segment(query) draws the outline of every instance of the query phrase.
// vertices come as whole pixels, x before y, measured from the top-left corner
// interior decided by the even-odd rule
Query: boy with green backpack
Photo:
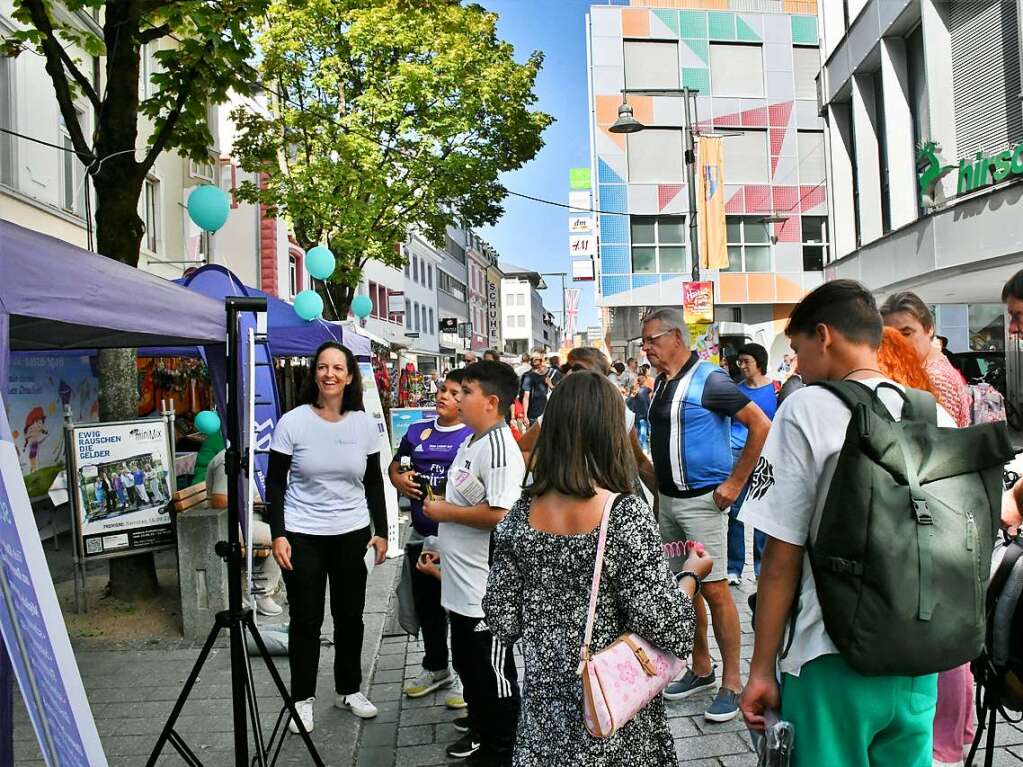
[[[883,324],[872,294],[854,280],[835,280],[815,289],[795,308],[786,329],[807,386],[779,407],[739,519],[768,534],[757,597],[754,656],[740,706],[750,727],[763,729],[765,710],[772,709],[794,725],[793,766],[930,767],[937,672],[974,659],[981,650],[984,633],[984,590],[999,517],[1001,465],[1013,454],[1003,423],[959,429],[929,394],[901,388],[881,374],[876,360]]]

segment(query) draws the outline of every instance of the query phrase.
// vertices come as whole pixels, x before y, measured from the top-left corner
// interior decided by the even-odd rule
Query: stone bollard
[[[184,638],[190,640],[205,640],[214,623],[217,612],[227,609],[228,601],[228,583],[226,563],[214,552],[217,541],[226,541],[228,536],[228,509],[216,509],[200,506],[178,514],[176,520],[178,548],[178,559],[183,631]]]

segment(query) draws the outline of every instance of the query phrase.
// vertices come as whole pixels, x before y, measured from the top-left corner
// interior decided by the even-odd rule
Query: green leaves
[[[442,245],[445,224],[476,226],[498,220],[505,191],[498,181],[499,174],[523,166],[543,147],[542,134],[553,118],[531,108],[536,99],[532,89],[543,58],[538,52],[517,64],[511,46],[496,37],[496,15],[450,0],[276,0],[270,4],[269,22],[259,38],[261,77],[273,94],[266,114],[246,106],[233,113],[240,131],[233,151],[245,170],[267,174],[262,189],[248,183],[239,191],[244,200],[272,205],[288,215],[304,248],[325,240],[339,259],[333,282],[356,286],[363,266],[371,258],[399,267],[403,260],[394,245],[416,226]]]

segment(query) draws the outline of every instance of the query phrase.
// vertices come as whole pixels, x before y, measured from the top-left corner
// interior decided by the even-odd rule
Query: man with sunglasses
[[[707,639],[707,618],[704,600],[709,604],[714,631],[723,661],[722,684],[704,717],[711,722],[726,722],[737,716],[740,689],[740,628],[738,614],[726,580],[728,510],[753,472],[771,424],[758,405],[750,401],[718,366],[700,359],[690,348],[689,332],[678,310],[663,307],[647,315],[643,323],[642,349],[658,373],[649,408],[651,454],[659,492],[659,526],[664,543],[677,545],[681,541],[701,542],[715,563],[694,603],[698,617],[692,664],[681,679],[670,683],[663,695],[673,701],[714,688],[716,680]],[[729,443],[732,419],[744,424],[749,431],[745,447],[735,463]],[[682,558],[668,557],[672,570],[681,570]]]

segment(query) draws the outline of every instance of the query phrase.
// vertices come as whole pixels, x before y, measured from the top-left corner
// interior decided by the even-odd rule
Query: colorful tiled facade
[[[823,174],[823,126],[812,84],[813,70],[806,81],[810,56],[818,56],[816,2],[782,0],[623,0],[612,5],[592,6],[589,17],[590,82],[593,118],[594,206],[599,212],[598,304],[609,307],[679,305],[686,272],[635,270],[630,222],[637,217],[683,216],[687,212],[688,196],[680,163],[676,178],[656,183],[630,179],[629,137],[609,132],[622,102],[629,68],[627,46],[645,41],[677,44],[677,86],[700,90],[694,102],[699,130],[726,134],[737,130],[762,133],[766,167],[759,183],[729,183],[726,137],[726,214],[755,222],[770,218],[770,265],[762,271],[708,271],[704,277],[715,281],[717,305],[791,304],[822,281],[819,268],[808,269],[804,253],[805,233],[802,216],[824,221],[827,214],[827,197]],[[729,92],[711,66],[729,51],[720,45],[743,46],[742,54],[759,57],[763,82],[756,97]],[[680,97],[628,94],[636,119],[647,126],[665,128],[682,126]],[[800,149],[819,140],[819,151],[810,159]],[[766,306],[756,316],[773,317],[773,312]]]

